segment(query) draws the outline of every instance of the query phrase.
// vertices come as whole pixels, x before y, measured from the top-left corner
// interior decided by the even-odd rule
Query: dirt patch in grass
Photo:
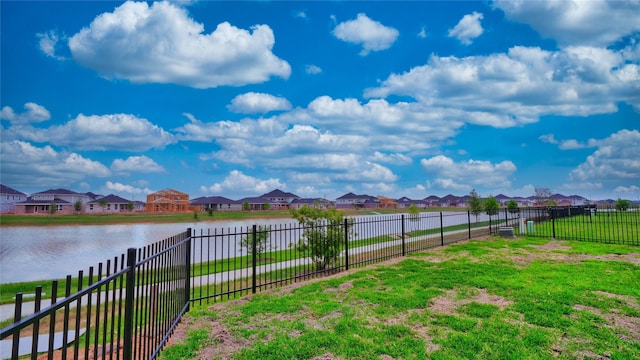
[[[562,245],[560,241],[556,240],[552,240],[547,243],[543,245],[529,245],[530,247],[535,248],[540,250],[549,251],[561,250],[564,251],[571,250],[571,247],[569,246]]]
[[[620,335],[622,340],[640,341],[640,318],[627,316],[616,312],[606,313],[603,312],[599,309],[582,305],[574,305],[572,309],[579,311],[586,311],[605,320],[606,326],[615,329],[621,329],[628,335]]]
[[[210,359],[217,358],[225,360],[231,358],[234,353],[249,345],[249,340],[232,336],[224,325],[216,321],[209,322],[209,330],[210,336],[215,342],[215,346],[210,346],[203,349],[200,353],[200,359]]]
[[[488,294],[486,289],[477,289],[477,293],[473,296],[462,299],[459,298],[457,290],[453,289],[448,291],[443,295],[433,299],[430,303],[428,310],[434,313],[441,314],[447,314],[449,315],[454,314],[459,306],[474,302],[477,303],[494,305],[503,310],[512,303],[511,302],[499,296]]]

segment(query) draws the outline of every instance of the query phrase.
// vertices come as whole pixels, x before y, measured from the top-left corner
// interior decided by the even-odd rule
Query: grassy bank
[[[44,226],[67,225],[96,225],[117,224],[140,223],[182,223],[205,222],[212,222],[224,220],[240,220],[266,218],[290,218],[290,214],[286,211],[240,211],[236,212],[216,212],[211,215],[205,212],[191,213],[158,214],[140,213],[106,214],[48,215],[4,215],[0,216],[0,226]]]
[[[354,270],[318,281],[272,290],[235,301],[192,309],[172,339],[172,345],[161,353],[163,359],[227,358],[232,359],[339,359],[441,359],[464,358],[562,359],[591,358],[629,359],[640,358],[640,257],[638,246],[631,246],[528,238],[515,240],[492,238],[438,248],[403,259],[382,263],[359,271]]]

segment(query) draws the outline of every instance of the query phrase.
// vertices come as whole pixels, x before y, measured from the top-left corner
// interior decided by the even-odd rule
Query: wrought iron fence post
[[[471,239],[471,224],[470,211],[467,211],[468,219],[468,239]]]
[[[126,360],[132,360],[132,348],[134,335],[133,332],[134,302],[135,298],[134,294],[135,286],[136,248],[129,248],[127,252],[127,261],[126,284],[125,303],[124,326],[124,335],[123,358]]]
[[[406,252],[405,233],[405,216],[403,213],[401,216],[401,228],[402,252],[402,256],[406,256]]]
[[[441,246],[444,246],[444,240],[443,223],[443,215],[441,211],[440,214],[440,228],[441,242]]]
[[[19,322],[22,316],[22,310],[23,292],[18,292],[15,297],[14,308],[14,323]],[[15,334],[17,335],[13,335],[12,344],[12,359],[18,359],[19,343],[20,340],[19,333]],[[54,336],[50,336],[51,339]]]
[[[345,218],[344,221],[344,230],[345,250],[345,270],[349,270],[349,239],[348,232],[349,234],[348,222],[349,220]]]
[[[550,209],[550,214],[552,226],[552,236],[555,240],[556,237],[555,226],[555,209],[553,208]]]
[[[186,267],[185,286],[185,294],[186,312],[190,311],[191,293],[191,254],[192,232],[192,228],[187,228],[188,237],[186,247],[186,256],[185,263]]]
[[[257,273],[256,275],[257,269],[257,261],[256,256],[257,246],[256,241],[257,243],[257,226],[258,225],[254,224],[252,230],[252,293],[256,294],[256,284],[257,278],[256,280]]]

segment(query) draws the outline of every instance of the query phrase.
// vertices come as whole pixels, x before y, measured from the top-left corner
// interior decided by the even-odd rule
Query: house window
[[[93,204],[90,204],[89,206],[89,210],[93,210]]]

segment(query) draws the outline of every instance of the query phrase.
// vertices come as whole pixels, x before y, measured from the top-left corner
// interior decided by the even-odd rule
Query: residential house
[[[317,207],[325,209],[330,208],[332,205],[330,201],[325,199],[319,198],[298,198],[293,200],[290,204],[290,209],[299,209],[306,205],[306,206],[311,207]]]
[[[272,205],[265,198],[259,197],[248,197],[238,200],[240,204],[242,210],[264,210],[268,205],[269,207]]]
[[[148,213],[171,213],[188,212],[192,211],[189,200],[189,195],[173,189],[166,189],[147,195],[146,207],[145,208]]]
[[[378,208],[380,201],[378,198],[372,196],[366,195],[357,195],[350,192],[336,199],[336,208],[341,209],[356,209],[365,208],[372,209]]]
[[[88,202],[85,206],[85,213],[108,213],[131,212],[135,211],[135,204],[131,201],[120,197],[113,194],[109,194],[111,195],[104,196]]]
[[[531,198],[519,197],[513,197],[515,198],[511,198],[518,204],[518,207],[531,207],[535,203],[535,199]]]
[[[0,213],[15,213],[15,204],[21,202],[27,201],[27,195],[21,192],[7,186],[0,184]]]
[[[398,204],[396,203],[394,199],[382,196],[378,196],[379,204],[378,208],[394,209],[398,208]]]
[[[410,208],[412,204],[419,208],[425,208],[426,204],[424,200],[414,200],[407,197],[403,197],[396,200],[395,201],[397,204],[398,208]]]
[[[195,209],[202,211],[238,211],[242,210],[242,203],[220,196],[214,196],[210,197],[202,197],[191,200],[191,206]]]
[[[77,212],[76,208],[79,203],[81,212],[84,208],[85,204],[93,199],[88,194],[78,193],[64,189],[52,189],[46,191],[32,194],[26,201],[15,204],[15,214],[48,214],[52,212],[64,214],[71,214]],[[55,210],[50,207],[55,205]]]
[[[289,209],[290,203],[296,199],[300,199],[300,197],[294,194],[276,189],[268,193],[262,195],[258,198],[263,198],[264,202],[269,204],[269,208],[273,210],[285,210]]]
[[[506,206],[507,204],[511,199],[511,198],[506,196],[503,194],[498,194],[495,198],[501,206]]]
[[[440,199],[440,206],[445,207],[457,207],[459,202],[459,197],[455,196],[451,194],[449,194]]]
[[[439,207],[440,205],[440,199],[438,196],[432,195],[423,199],[423,201],[427,207]]]
[[[571,202],[573,206],[578,206],[587,205],[591,202],[589,200],[581,196],[577,195],[571,195],[568,197]]]
[[[458,198],[457,207],[468,207],[468,204],[471,197],[470,195],[465,195],[463,196]]]

